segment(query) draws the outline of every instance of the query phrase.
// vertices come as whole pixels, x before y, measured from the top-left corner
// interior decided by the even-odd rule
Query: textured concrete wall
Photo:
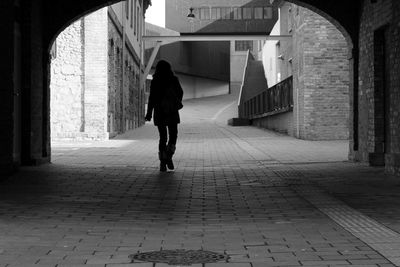
[[[83,45],[82,40],[83,20],[78,20],[63,31],[58,37],[55,44],[55,54],[51,64],[51,81],[50,85],[51,95],[51,104],[50,108],[51,118],[51,133],[53,139],[64,138],[72,138],[78,133],[84,130],[84,120],[82,95],[84,91],[83,82]]]
[[[190,76],[182,74],[177,74],[184,92],[183,99],[189,99],[198,98],[228,94],[229,92],[229,83],[227,82],[216,80],[211,79],[207,79],[199,77]]]
[[[319,15],[307,9],[292,5],[289,14],[288,26],[293,32],[293,43],[292,47],[293,53],[292,66],[284,66],[280,69],[287,68],[288,76],[293,71],[294,81],[294,102],[295,130],[300,138],[312,140],[348,139],[349,125],[349,76],[348,45],[344,37],[335,26]],[[289,61],[288,55],[285,61]]]

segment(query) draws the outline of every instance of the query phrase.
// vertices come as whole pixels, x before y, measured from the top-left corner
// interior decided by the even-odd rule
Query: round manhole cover
[[[228,255],[208,251],[200,250],[185,250],[165,250],[149,252],[139,253],[130,255],[129,257],[133,262],[136,260],[143,262],[161,263],[165,263],[169,265],[185,265],[209,263],[214,263],[220,261],[225,261],[228,259]]]

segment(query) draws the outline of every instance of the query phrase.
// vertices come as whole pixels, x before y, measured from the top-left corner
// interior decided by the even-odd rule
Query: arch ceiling
[[[75,20],[82,16],[102,7],[110,5],[121,1],[119,0],[78,0],[58,1],[56,5],[53,0],[43,0],[44,10],[43,19],[44,17],[45,37],[45,43],[49,46],[52,41],[58,34],[58,33]],[[360,0],[290,0],[288,1],[310,9],[326,18],[334,24],[346,35],[345,32],[348,32],[347,39],[349,36],[353,43],[356,43],[358,34],[359,14]],[[151,2],[151,0],[143,0],[146,8]],[[173,0],[165,0],[169,2]]]

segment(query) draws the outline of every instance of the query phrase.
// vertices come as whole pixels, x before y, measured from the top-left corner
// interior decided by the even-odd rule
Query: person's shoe
[[[167,148],[166,152],[167,156],[166,163],[169,170],[174,170],[174,165],[172,159],[173,154],[175,153],[176,147],[175,145],[168,145]]]
[[[174,170],[174,165],[172,159],[169,159],[166,164],[169,170]]]

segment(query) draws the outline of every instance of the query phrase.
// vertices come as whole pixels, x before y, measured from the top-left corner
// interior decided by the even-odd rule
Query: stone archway
[[[353,107],[351,114],[351,120],[353,125],[357,125],[356,120],[357,116],[353,117],[353,113],[357,113],[357,89],[353,81],[357,81],[357,68],[354,64],[354,59],[353,54],[357,55],[359,53],[353,53],[358,50],[353,48],[357,34],[357,30],[354,25],[355,25],[354,20],[357,16],[350,16],[351,21],[347,15],[351,12],[357,12],[356,4],[350,5],[341,5],[342,9],[337,10],[338,2],[333,3],[333,1],[321,3],[320,1],[312,0],[290,0],[287,2],[290,2],[308,9],[318,14],[326,19],[330,22],[342,33],[348,44],[349,52],[348,58],[350,62],[350,85],[350,96],[351,100],[350,106]],[[60,8],[57,5],[57,10],[52,10],[54,14],[58,14],[57,24],[47,24],[48,35],[46,39],[51,43],[57,34],[74,20],[82,16],[95,10],[114,3],[119,2],[119,0],[107,1],[103,1],[97,0],[78,5],[62,4]],[[357,127],[350,127],[350,137],[353,141],[350,146],[350,152],[357,148]],[[59,9],[64,9],[69,9],[69,12],[60,12]]]
[[[21,78],[22,82],[21,105],[22,122],[21,135],[21,164],[36,164],[50,161],[49,108],[49,73],[50,51],[51,45],[56,36],[71,22],[84,15],[100,8],[121,1],[119,0],[81,0],[61,1],[56,4],[49,0],[34,0],[30,1],[17,1],[21,22],[21,45],[22,59]],[[353,109],[357,111],[357,83],[358,75],[357,70],[358,58],[358,48],[359,14],[360,10],[359,1],[333,0],[326,1],[314,0],[292,0],[293,3],[309,8],[333,22],[343,32],[347,32],[348,40],[352,40],[353,52],[350,57],[351,65],[353,70],[351,74],[353,98]],[[4,136],[4,147],[8,147],[0,155],[4,160],[4,165],[10,170],[14,164],[12,146],[14,138],[11,128]],[[12,93],[13,89],[12,81],[13,69],[6,66],[14,66],[12,57],[4,64],[5,74],[1,81]],[[7,17],[6,14],[15,14],[14,9],[15,5],[13,1],[3,5],[1,9],[5,15],[3,19],[9,21],[11,26],[15,15]],[[3,114],[12,114],[13,105],[3,107]],[[10,28],[8,36],[13,39],[14,31],[12,25]],[[4,42],[4,51],[8,51],[10,47],[8,42]],[[6,120],[12,125],[14,119],[10,115]],[[9,93],[7,101],[12,102],[13,94]],[[355,141],[350,151],[358,149]],[[357,125],[357,116],[354,116],[353,125]],[[357,140],[356,133],[356,127],[354,127],[354,140]],[[142,0],[148,5],[150,0]],[[11,73],[8,77],[5,72]]]

